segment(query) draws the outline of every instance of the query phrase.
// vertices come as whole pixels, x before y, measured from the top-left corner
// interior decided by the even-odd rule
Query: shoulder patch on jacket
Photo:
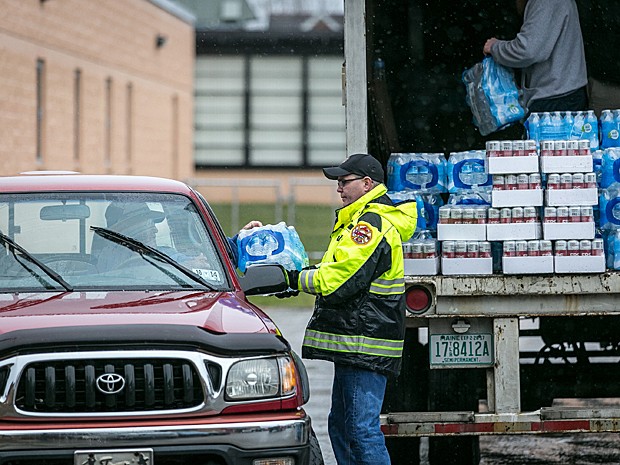
[[[368,224],[362,223],[358,223],[351,232],[351,238],[353,242],[360,245],[364,245],[368,243],[372,240],[373,232],[371,228]]]

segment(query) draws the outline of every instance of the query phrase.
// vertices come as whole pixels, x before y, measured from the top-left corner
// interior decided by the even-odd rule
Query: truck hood
[[[200,327],[215,333],[244,333],[277,332],[275,325],[260,311],[234,293],[173,291],[106,291],[104,292],[76,292],[0,294],[0,334],[18,330],[71,326],[170,324]]]

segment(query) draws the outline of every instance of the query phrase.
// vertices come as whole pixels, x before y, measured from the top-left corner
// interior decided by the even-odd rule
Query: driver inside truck
[[[189,226],[183,227],[180,222],[188,223],[189,219],[184,214],[182,220],[173,214],[167,216],[161,211],[151,210],[145,202],[131,202],[122,207],[116,204],[110,204],[107,208],[105,214],[107,228],[154,248],[163,253],[187,268],[209,268],[208,259],[200,249],[199,244],[186,245],[190,241],[187,235]],[[98,260],[97,265],[100,270],[113,270],[136,254],[128,249],[120,250],[117,244],[109,243],[102,250]],[[170,233],[173,238],[174,246],[157,244],[158,227],[165,222],[170,229]],[[227,238],[235,257],[235,266],[237,257],[236,252],[237,247],[236,242],[237,234],[231,238]],[[260,221],[253,220],[246,224],[242,229],[249,229],[262,226]]]
[[[159,250],[156,240],[157,234],[157,225],[165,219],[163,212],[158,212],[150,209],[146,203],[140,202],[134,202],[121,206],[112,203],[106,208],[105,216],[107,228],[149,246]],[[118,268],[137,254],[129,249],[104,239],[105,245],[101,248],[97,262],[97,267],[102,271],[113,270]],[[160,250],[168,255],[172,250]],[[94,242],[93,251],[97,248]],[[93,241],[99,236],[95,235]],[[170,255],[175,260],[177,259]]]

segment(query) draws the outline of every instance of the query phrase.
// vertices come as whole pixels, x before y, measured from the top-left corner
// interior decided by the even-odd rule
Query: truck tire
[[[473,369],[457,369],[444,369],[430,370],[429,379],[429,411],[463,411],[470,410],[478,412],[478,400],[485,385],[484,371]],[[477,436],[451,436],[447,437],[429,437],[429,465],[476,465],[480,462],[479,440]]]
[[[324,465],[324,462],[319,442],[313,429],[312,428],[310,438],[309,461],[308,461],[309,465]]]

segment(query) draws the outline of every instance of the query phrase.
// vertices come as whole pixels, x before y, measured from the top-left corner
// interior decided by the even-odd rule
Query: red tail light
[[[420,286],[411,286],[406,291],[405,298],[406,296],[406,307],[409,312],[415,314],[422,314],[430,308],[432,304],[432,296],[430,291],[426,287]]]

